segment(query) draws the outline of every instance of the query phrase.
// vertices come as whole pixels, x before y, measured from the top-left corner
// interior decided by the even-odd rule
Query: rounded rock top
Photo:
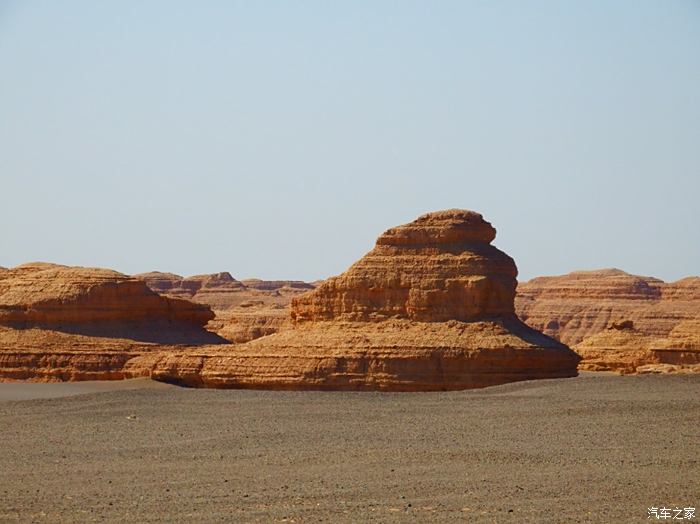
[[[496,236],[496,229],[478,213],[470,210],[456,209],[450,209],[424,214],[408,224],[388,229],[377,239],[377,245],[406,246],[440,244],[458,244],[467,243],[490,244]]]

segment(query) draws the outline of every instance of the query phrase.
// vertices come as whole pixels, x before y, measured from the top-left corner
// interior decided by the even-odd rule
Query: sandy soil
[[[120,390],[58,398],[0,402],[0,521],[45,522],[369,522],[647,522],[648,506],[700,507],[700,376],[618,376],[588,374],[576,379],[527,382],[463,392],[394,394],[193,390],[122,382]],[[5,399],[17,384],[0,384]],[[46,395],[63,384],[34,384],[47,387]]]
[[[147,379],[134,379],[130,380],[98,381],[63,382],[50,383],[17,381],[11,382],[0,382],[0,401],[56,398],[101,392],[143,389],[166,389],[173,386]]]

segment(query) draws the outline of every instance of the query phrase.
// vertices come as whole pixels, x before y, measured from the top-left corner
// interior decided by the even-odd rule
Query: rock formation
[[[258,279],[246,279],[241,282],[249,289],[255,289],[265,291],[273,291],[291,289],[306,291],[313,289],[317,286],[313,283],[308,283],[303,281],[289,280],[277,280],[269,281]]]
[[[656,341],[650,345],[650,351],[653,356],[653,362],[647,365],[638,367],[636,371],[642,373],[656,372],[671,373],[677,372],[682,373],[687,372],[700,373],[700,318],[693,320],[685,320],[676,325],[666,338],[660,341]]]
[[[153,292],[140,280],[105,269],[69,267],[43,263],[20,265],[6,273],[0,283],[0,324],[21,327],[39,325],[47,327],[105,323],[135,323],[155,319],[190,325],[200,326],[214,317],[209,308],[184,300],[165,298]]]
[[[539,277],[518,285],[516,312],[528,325],[572,346],[584,358],[579,368],[587,370],[609,370],[625,373],[650,371],[660,364],[678,366],[684,370],[693,369],[696,356],[692,351],[675,351],[668,346],[679,333],[686,333],[689,340],[700,336],[700,330],[693,321],[700,317],[700,277],[690,277],[670,284],[655,278],[632,275],[616,269],[580,271],[557,277]]]
[[[619,373],[635,373],[638,367],[652,363],[653,359],[649,350],[655,338],[645,334],[634,328],[634,322],[628,320],[613,323],[606,329],[586,338],[575,347],[576,352],[584,358],[579,365],[579,369],[589,371],[615,371]]]
[[[185,277],[170,273],[152,272],[133,276],[145,281],[151,289],[164,296],[183,298],[211,306],[216,316],[206,327],[232,342],[240,343],[291,328],[288,307],[293,297],[314,288],[311,284],[299,281],[268,281],[256,279],[241,281],[236,280],[227,272],[208,275],[200,275]]]
[[[568,344],[575,345],[586,338],[606,329],[612,322],[624,319],[632,320],[637,330],[651,336],[666,336],[679,322],[700,316],[700,278],[694,277],[667,284],[655,278],[632,275],[616,269],[580,271],[557,277],[540,277],[519,284],[516,302],[516,310],[521,319],[533,327]]]
[[[196,302],[209,305],[214,309],[226,309],[236,302],[236,298],[245,287],[242,283],[236,280],[227,272],[223,272],[214,274],[196,275],[185,278],[171,273],[153,272],[135,275],[134,277],[145,281],[150,288],[160,294],[173,297],[182,298]]]
[[[122,367],[129,359],[147,352],[183,345],[222,342],[221,338],[202,327],[214,317],[209,307],[183,300],[163,297],[152,291],[140,280],[107,269],[69,267],[43,263],[33,263],[16,267],[3,273],[0,279],[0,379],[70,380],[123,378]]]
[[[239,346],[204,347],[177,353],[149,354],[131,361],[126,368],[136,374],[148,372],[156,379],[194,386],[284,389],[421,390],[443,390],[481,387],[519,380],[576,376],[579,357],[564,345],[522,324],[513,313],[517,270],[512,259],[490,244],[496,232],[477,212],[450,210],[424,215],[410,224],[390,229],[380,236],[374,249],[343,274],[322,283],[317,289],[293,299],[291,313],[294,329],[267,336]]]

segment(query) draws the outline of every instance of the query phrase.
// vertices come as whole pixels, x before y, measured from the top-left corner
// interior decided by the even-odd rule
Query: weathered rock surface
[[[693,351],[678,351],[668,347],[674,337],[686,337],[692,347],[692,340],[700,337],[700,330],[694,319],[700,318],[700,277],[691,277],[668,284],[656,278],[632,275],[616,269],[581,271],[555,277],[539,277],[518,285],[516,312],[528,325],[572,346],[584,358],[579,368],[587,370],[610,370],[623,373],[648,372],[659,365],[681,366],[683,371],[693,370],[696,357]],[[666,366],[665,371],[675,370]]]
[[[183,298],[211,306],[216,316],[206,327],[232,342],[239,343],[245,342],[283,330],[291,328],[288,307],[293,297],[314,288],[312,284],[299,281],[268,281],[256,279],[241,281],[236,280],[227,272],[208,275],[200,275],[185,277],[170,273],[153,272],[135,275],[135,277],[145,281],[150,288],[158,293],[166,296]]]
[[[233,343],[242,343],[289,329],[293,327],[290,317],[290,308],[291,296],[284,296],[275,300],[252,300],[241,303],[226,310],[215,310],[216,318],[208,324],[207,328]]]
[[[133,276],[138,279],[144,280],[151,289],[162,295],[181,298],[208,305],[215,309],[226,309],[235,303],[240,291],[245,289],[244,285],[235,279],[227,272],[223,272],[214,274],[196,275],[185,278],[171,273],[150,272]]]
[[[656,278],[632,275],[616,269],[590,271],[578,271],[566,275],[551,277],[540,277],[519,284],[516,302],[516,310],[521,319],[533,327],[568,344],[576,345],[586,338],[604,330],[614,321],[627,319],[633,321],[636,329],[650,336],[666,336],[680,321],[693,319],[700,316],[700,278],[693,277],[667,284]]]
[[[221,338],[202,327],[215,316],[209,307],[183,300],[163,297],[149,289],[143,281],[107,269],[69,267],[43,263],[24,264],[4,272],[0,281],[0,379],[71,380],[123,378],[122,368],[128,359],[146,352],[186,345],[222,342]]]
[[[324,281],[315,291],[293,300],[292,317],[296,322],[329,320],[378,321],[394,317],[427,322],[454,320],[467,321],[488,316],[513,315],[517,269],[511,258],[490,244],[495,237],[495,229],[477,213],[453,210],[425,215],[409,224],[390,229],[380,236],[374,249],[350,268],[345,274]]]
[[[302,281],[288,280],[275,280],[269,281],[258,279],[246,279],[241,282],[249,289],[254,289],[266,291],[270,291],[292,289],[307,291],[316,288],[315,284]]]
[[[621,373],[635,373],[638,367],[655,363],[653,356],[649,350],[656,338],[645,334],[634,328],[632,321],[615,322],[608,328],[585,339],[573,348],[583,359],[579,365],[579,369],[589,371],[615,371]]]
[[[672,330],[666,338],[661,341],[656,341],[651,345],[650,350],[654,358],[656,366],[638,368],[638,372],[689,372],[700,373],[700,317],[699,319],[682,321]]]
[[[213,318],[213,314],[209,308],[188,301],[163,297],[153,292],[140,280],[106,269],[69,267],[43,263],[22,265],[7,272],[0,282],[0,324],[15,326],[68,326],[76,324],[121,323],[136,323],[155,319],[200,327]]]
[[[137,374],[148,372],[156,379],[194,386],[284,389],[363,389],[403,391],[460,389],[480,387],[519,380],[575,376],[579,357],[564,345],[524,325],[515,317],[513,304],[517,271],[513,260],[490,244],[496,232],[477,212],[450,210],[424,215],[412,223],[388,230],[380,237],[374,249],[343,274],[322,283],[317,289],[293,299],[291,310],[294,329],[267,336],[239,346],[203,347],[181,353],[153,354],[131,360],[127,368]]]

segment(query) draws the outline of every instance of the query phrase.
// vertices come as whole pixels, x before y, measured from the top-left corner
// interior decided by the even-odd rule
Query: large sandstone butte
[[[106,269],[70,267],[44,263],[30,263],[0,273],[0,379],[67,380],[111,379],[124,378],[123,366],[131,358],[152,351],[184,345],[222,342],[221,338],[202,327],[215,316],[208,307],[183,300],[163,297],[152,291],[140,280]]]
[[[632,275],[616,268],[592,271],[579,271],[560,276],[535,278],[519,285],[515,311],[527,324],[573,347],[584,358],[579,368],[587,370],[610,370],[625,373],[660,371],[700,371],[700,324],[700,277],[690,277],[669,284],[655,278]],[[681,348],[676,347],[678,340],[683,344]]]
[[[491,245],[496,230],[477,213],[457,209],[426,214],[409,224],[390,229],[380,236],[374,249],[343,274],[321,283],[316,290],[292,299],[291,314],[294,328],[237,346],[203,347],[178,353],[149,354],[131,361],[127,367],[137,376],[149,372],[156,379],[193,386],[280,389],[318,389],[422,391],[476,388],[520,380],[576,376],[579,357],[564,345],[526,326],[515,316],[514,303],[517,269],[512,259]]]

